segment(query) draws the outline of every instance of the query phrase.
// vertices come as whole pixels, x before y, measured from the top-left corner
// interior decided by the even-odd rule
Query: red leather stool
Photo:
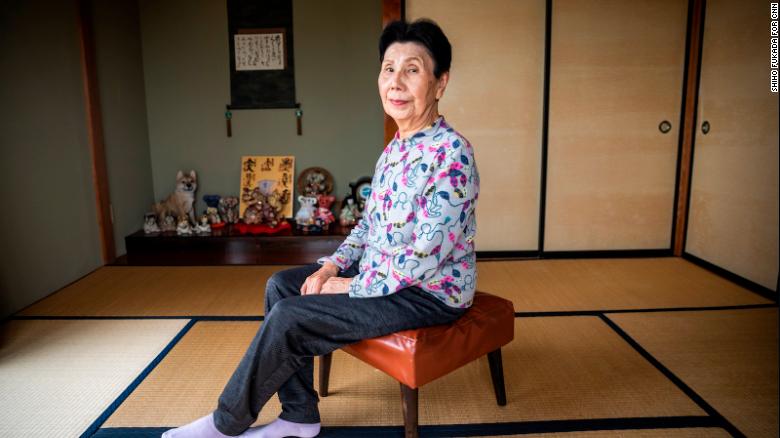
[[[511,301],[483,292],[476,292],[473,303],[469,310],[454,323],[398,332],[377,338],[369,339],[345,346],[342,350],[386,373],[400,382],[405,431],[406,437],[418,437],[418,388],[484,355],[488,356],[493,387],[498,405],[505,406],[506,399],[500,348],[514,339],[514,309]],[[319,394],[323,397],[328,396],[328,383],[332,353],[320,357]]]

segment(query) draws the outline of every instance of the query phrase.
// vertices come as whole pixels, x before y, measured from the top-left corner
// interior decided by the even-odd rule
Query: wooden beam
[[[115,249],[109,192],[107,171],[98,85],[95,58],[95,51],[91,0],[79,0],[79,18],[78,25],[81,65],[88,139],[92,160],[92,174],[96,200],[97,220],[104,264],[112,263],[115,259]]]
[[[402,0],[382,0],[382,29],[388,24],[393,21],[400,20],[402,17],[402,9],[403,7]]]
[[[681,150],[679,155],[678,182],[676,200],[673,251],[674,256],[682,256],[687,229],[688,201],[691,188],[691,176],[693,148],[696,126],[696,113],[698,98],[699,76],[701,51],[703,32],[704,8],[703,0],[690,0],[689,5],[690,24],[688,38],[686,75],[685,82],[684,116]]]
[[[393,21],[399,20],[403,18],[403,0],[382,0],[382,28],[383,28]],[[393,119],[386,114],[384,114],[384,143],[385,145],[391,141],[395,134],[398,128]]]

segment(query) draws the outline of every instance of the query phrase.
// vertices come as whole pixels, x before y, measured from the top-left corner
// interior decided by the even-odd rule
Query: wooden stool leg
[[[319,395],[322,397],[328,397],[328,388],[330,368],[332,359],[332,353],[328,353],[319,357],[320,362],[319,369]]]
[[[488,353],[488,357],[490,368],[491,377],[498,406],[506,406],[506,398],[502,360],[500,348],[496,350]]]
[[[405,435],[406,438],[418,438],[418,388],[413,389],[400,382],[402,397],[402,405],[404,421]]]

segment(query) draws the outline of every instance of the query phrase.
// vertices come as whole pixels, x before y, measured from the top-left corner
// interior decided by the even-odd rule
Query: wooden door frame
[[[679,257],[683,255],[686,238],[691,188],[691,178],[698,104],[702,46],[704,26],[705,0],[689,0],[688,23],[686,50],[685,81],[683,92],[682,112],[681,116],[680,145],[678,154],[677,179],[674,212],[674,220],[671,243],[673,255]]]
[[[79,0],[78,31],[80,53],[81,73],[83,88],[88,139],[92,162],[92,178],[95,194],[98,231],[101,243],[102,259],[104,264],[114,263],[116,256],[108,180],[100,101],[95,57],[95,51],[92,9],[93,5],[91,0]]]

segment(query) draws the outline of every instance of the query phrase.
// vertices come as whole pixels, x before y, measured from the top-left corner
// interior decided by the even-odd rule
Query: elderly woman
[[[379,44],[381,67],[377,83],[384,111],[398,124],[398,132],[379,157],[372,182],[372,191],[361,220],[332,256],[322,258],[315,264],[278,272],[268,280],[265,295],[265,320],[219,399],[215,412],[183,427],[167,432],[164,436],[186,436],[315,437],[320,431],[318,396],[313,386],[313,357],[323,355],[348,344],[402,330],[449,323],[458,319],[471,306],[476,282],[474,239],[476,229],[475,212],[479,180],[470,143],[446,123],[438,111],[438,102],[444,94],[449,78],[451,46],[440,28],[432,21],[393,22],[384,29]],[[283,408],[279,418],[266,426],[248,429],[272,395],[277,392]]]

